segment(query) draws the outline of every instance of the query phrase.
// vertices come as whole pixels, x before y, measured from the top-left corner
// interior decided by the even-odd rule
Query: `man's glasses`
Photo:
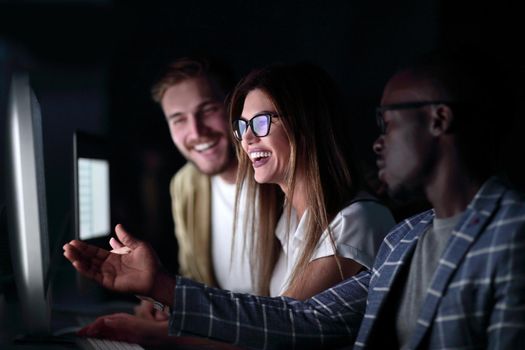
[[[253,117],[249,121],[243,118],[239,118],[233,121],[233,134],[237,140],[241,141],[244,134],[245,134],[249,127],[251,127],[253,134],[258,137],[264,137],[269,134],[272,117],[276,114],[267,113],[259,114]]]
[[[434,105],[443,104],[449,105],[452,103],[448,101],[422,101],[418,102],[412,102],[393,104],[381,106],[376,108],[376,121],[379,128],[381,134],[385,134],[386,130],[386,124],[384,120],[384,113],[387,111],[409,109],[415,109],[430,105]]]

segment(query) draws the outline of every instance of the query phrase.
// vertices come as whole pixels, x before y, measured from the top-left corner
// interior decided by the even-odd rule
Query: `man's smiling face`
[[[171,137],[177,148],[186,159],[194,164],[202,172],[209,175],[218,174],[227,169],[233,160],[233,153],[230,135],[230,129],[225,112],[224,104],[218,92],[206,77],[198,77],[185,80],[167,89],[161,101],[161,106],[169,126]]]

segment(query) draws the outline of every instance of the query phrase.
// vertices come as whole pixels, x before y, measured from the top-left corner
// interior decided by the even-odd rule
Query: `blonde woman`
[[[331,78],[320,68],[307,64],[293,65],[277,65],[252,72],[238,84],[230,100],[230,111],[239,161],[238,190],[247,193],[243,201],[237,195],[237,209],[241,206],[258,219],[245,223],[244,232],[254,232],[250,247],[256,285],[259,294],[272,296],[283,295],[299,299],[306,299],[365,269],[371,268],[377,250],[387,232],[395,224],[390,211],[365,191],[357,162],[354,157],[348,134],[348,112],[344,107],[339,92]]]

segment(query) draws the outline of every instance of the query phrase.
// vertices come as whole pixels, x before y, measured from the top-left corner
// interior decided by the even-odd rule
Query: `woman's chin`
[[[257,174],[257,171],[254,175],[254,180],[259,184],[263,184],[274,183],[271,179],[266,176],[266,174]]]

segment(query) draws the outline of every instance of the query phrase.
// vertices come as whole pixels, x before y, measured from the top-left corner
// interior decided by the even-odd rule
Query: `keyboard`
[[[94,338],[77,338],[76,342],[79,347],[84,350],[144,350],[144,348],[137,344],[130,343],[119,341],[110,340]],[[80,325],[86,325],[96,320],[94,317],[82,316],[77,316],[77,320]]]
[[[84,350],[145,350],[140,345],[117,341],[103,339],[89,338],[78,338],[76,342],[79,347]]]

